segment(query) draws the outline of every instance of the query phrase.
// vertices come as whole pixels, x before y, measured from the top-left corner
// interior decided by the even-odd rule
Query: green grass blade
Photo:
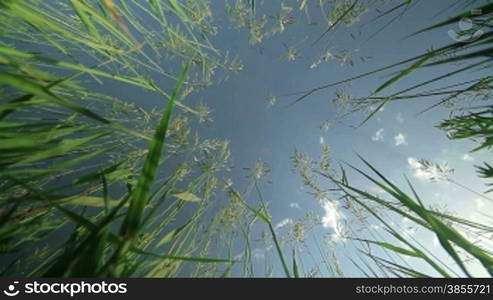
[[[293,250],[293,254],[292,252],[293,260],[293,274],[295,278],[299,278],[301,277],[299,271],[299,269],[296,257],[296,251],[294,247]]]
[[[155,177],[166,135],[173,108],[179,92],[185,80],[191,62],[187,62],[183,70],[180,75],[172,94],[168,101],[166,108],[157,128],[155,132],[154,137],[149,146],[149,151],[145,161],[143,169],[133,193],[128,212],[122,227],[122,233],[125,235],[129,234],[132,235],[136,233],[139,229],[142,215],[146,204],[147,205],[149,193]]]

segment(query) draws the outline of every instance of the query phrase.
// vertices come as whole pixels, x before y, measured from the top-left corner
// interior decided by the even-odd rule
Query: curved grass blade
[[[179,77],[171,96],[168,101],[166,108],[157,128],[155,132],[154,137],[149,146],[149,151],[145,161],[143,169],[131,198],[129,209],[122,227],[122,233],[125,235],[129,234],[132,236],[139,230],[141,219],[145,206],[148,202],[148,198],[150,190],[156,174],[170,119],[173,108],[179,92],[185,80],[190,64],[190,60],[185,66]]]
[[[470,10],[470,11],[461,14],[434,25],[418,31],[408,36],[409,37],[414,36],[421,33],[445,26],[450,24],[459,22],[461,19],[471,17],[477,16],[474,11]],[[478,8],[474,10],[477,11],[481,11],[480,15],[487,15],[493,12],[493,4],[487,4]]]

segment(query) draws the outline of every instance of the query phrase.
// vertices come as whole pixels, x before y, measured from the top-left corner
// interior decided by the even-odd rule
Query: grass
[[[10,263],[3,267],[3,274],[51,277],[124,277],[132,276],[175,277],[185,272],[202,277],[209,273],[202,268],[215,268],[225,276],[230,276],[237,261],[231,256],[232,242],[228,259],[215,258],[223,253],[226,232],[216,220],[208,221],[207,216],[221,208],[209,200],[216,194],[219,173],[227,167],[229,157],[228,142],[218,140],[203,140],[192,134],[190,117],[200,121],[209,119],[207,106],[189,107],[184,101],[188,93],[211,84],[215,68],[240,70],[237,60],[221,55],[207,39],[211,29],[208,1],[187,2],[175,1],[107,1],[73,0],[68,2],[44,3],[36,1],[3,1],[0,7],[0,18],[4,38],[0,44],[2,99],[1,106],[1,136],[10,142],[2,146],[0,198],[2,202],[2,233],[3,256],[11,255]],[[87,83],[105,84],[112,81],[137,90],[146,90],[163,99],[166,105],[163,115],[156,110],[147,111],[114,96],[111,91],[100,92],[86,88]],[[165,71],[163,61],[184,65],[183,71],[176,73],[172,65]],[[34,52],[15,45],[25,43],[36,49],[49,49]],[[176,85],[169,94],[163,86]],[[251,257],[243,263],[251,266]],[[27,256],[32,249],[37,255]],[[172,119],[173,108],[178,110]],[[229,223],[241,222],[233,219]]]
[[[231,163],[228,141],[201,138],[193,127],[211,119],[209,108],[203,105],[193,106],[186,97],[221,80],[218,69],[225,74],[242,70],[241,62],[216,49],[211,41],[217,30],[209,1],[72,0],[68,1],[6,0],[0,3],[0,89],[2,96],[0,104],[0,249],[2,276],[51,277],[208,277],[255,276],[262,273],[254,261],[259,241],[274,251],[265,253],[264,274],[283,277],[344,276],[338,252],[315,234],[309,236],[317,251],[313,254],[305,239],[314,216],[296,220],[285,234],[274,224],[261,190],[263,179],[270,170],[260,161],[253,169],[248,187],[243,193],[226,177]],[[378,222],[384,229],[384,234],[374,230],[348,232],[348,238],[360,250],[348,260],[365,276],[446,277],[473,276],[468,264],[471,258],[479,262],[487,273],[493,276],[493,252],[487,243],[475,243],[462,233],[464,229],[473,231],[478,239],[493,232],[490,226],[427,207],[411,183],[405,188],[398,187],[369,162],[361,158],[369,173],[352,165],[334,169],[327,146],[317,162],[297,152],[294,161],[305,186],[318,201],[332,195],[345,204],[360,225],[370,228],[370,220]],[[474,19],[485,33],[470,43],[456,42],[369,72],[292,95],[300,102],[323,90],[392,71],[392,75],[365,98],[340,97],[350,102],[348,114],[370,110],[361,125],[372,118],[384,106],[396,101],[444,97],[437,103],[433,103],[423,111],[466,98],[490,99],[491,75],[484,75],[465,81],[453,81],[457,76],[473,71],[488,71],[491,66],[491,24],[482,19],[493,10],[491,3],[480,7],[482,15],[463,13],[415,33],[415,38],[468,17]],[[417,1],[406,0],[386,6],[386,1],[347,1],[310,3],[306,1],[283,2],[273,15],[265,16],[260,2],[238,0],[224,6],[236,29],[246,29],[253,47],[283,32],[304,16],[308,22],[316,4],[327,24],[312,46],[320,44],[340,27],[354,25],[371,9],[380,9],[374,21],[390,17],[390,21],[370,36],[370,40],[404,15]],[[492,144],[491,104],[463,108],[468,112],[442,121],[437,127],[447,132],[451,139],[473,139],[480,144],[472,151],[490,151]],[[401,231],[394,222],[402,217],[435,236],[457,268],[435,256],[429,248]],[[384,94],[419,71],[449,66],[456,63],[465,65],[389,94]],[[383,190],[386,197],[372,194],[351,184],[349,172],[367,180]],[[315,66],[335,58],[346,62],[345,51],[333,52],[325,44],[322,55]],[[493,176],[491,163],[476,166],[478,176],[490,181]],[[301,47],[285,45],[288,61],[303,57]],[[121,87],[131,95],[145,95],[137,99],[125,99],[104,86]],[[162,102],[158,109],[143,109],[147,96]],[[418,259],[427,269],[410,266],[403,257]],[[320,178],[331,186],[327,189],[317,184]],[[472,191],[487,198],[486,193]]]
[[[186,89],[208,84],[211,68],[215,65],[226,69],[217,50],[213,49],[202,29],[208,22],[207,18],[192,19],[179,1],[143,3],[136,1],[118,2],[73,0],[59,3],[42,3],[38,1],[3,1],[0,5],[0,19],[4,38],[0,44],[2,97],[0,134],[7,143],[2,143],[0,189],[2,229],[0,236],[4,258],[10,257],[10,263],[2,266],[4,274],[22,274],[51,277],[104,276],[177,276],[186,263],[232,265],[234,260],[208,257],[212,252],[199,238],[207,221],[203,216],[211,209],[209,199],[216,188],[216,175],[228,159],[227,142],[196,139],[190,135],[189,117],[208,118],[203,112],[184,104]],[[114,96],[109,90],[103,93],[85,88],[90,81],[97,83],[114,81],[132,88],[149,90],[166,101],[165,113],[159,114],[156,109],[149,112]],[[174,76],[172,67],[165,71],[158,60],[163,58],[185,63],[183,70]],[[25,42],[35,48],[46,49],[44,53],[20,50],[17,45]],[[145,15],[152,19],[154,29],[140,19]],[[169,94],[160,85],[168,86],[176,80],[175,87]],[[178,116],[172,118],[172,109],[179,108]],[[186,34],[176,27],[180,22],[186,29]],[[207,156],[200,152],[203,147],[208,147]],[[205,249],[200,256],[193,255],[201,248]],[[203,166],[193,162],[200,157]],[[182,189],[185,178],[188,186]],[[37,255],[26,255],[33,250]]]

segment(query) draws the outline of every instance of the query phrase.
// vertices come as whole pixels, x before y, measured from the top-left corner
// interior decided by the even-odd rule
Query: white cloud
[[[454,171],[446,165],[440,166],[436,164],[433,164],[426,166],[416,158],[412,157],[408,157],[408,164],[413,172],[413,176],[421,180],[445,181],[448,179],[448,175]]]
[[[375,230],[382,230],[382,229],[381,225],[377,224],[371,224],[370,227],[370,229]]]
[[[438,237],[435,235],[434,234],[432,242],[434,247],[440,247],[440,243]]]
[[[430,179],[430,173],[424,170],[422,165],[417,158],[411,157],[409,157],[408,160],[408,164],[413,171],[413,176],[419,179],[425,180]]]
[[[369,108],[370,111],[375,111],[377,108],[377,106],[373,105],[372,104]],[[385,110],[385,106],[383,106],[379,108],[378,111],[379,112],[384,112]]]
[[[383,141],[384,137],[383,135],[384,131],[384,129],[383,128],[379,128],[381,129],[377,130],[374,136],[371,137],[372,141]]]
[[[408,218],[407,217],[403,217],[402,220],[402,224],[401,228],[402,228],[404,233],[410,236],[414,236],[417,230],[415,226],[416,224]]]
[[[323,202],[322,206],[324,210],[324,215],[321,220],[324,228],[332,229],[331,239],[335,242],[345,242],[346,238],[344,237],[342,219],[344,219],[344,215],[338,210],[338,206],[336,202],[331,201],[326,198]]]
[[[297,202],[293,202],[289,204],[289,207],[297,209],[301,208],[300,207],[300,206]]]
[[[396,117],[396,119],[398,122],[402,124],[403,122],[404,124],[404,119],[401,113],[402,112],[399,112]]]
[[[394,137],[395,142],[395,146],[406,145],[408,145],[407,139],[407,135],[403,134],[404,133],[399,133],[398,135]]]
[[[485,206],[485,202],[484,200],[480,198],[477,198],[473,201],[475,201],[476,207],[479,211],[480,210]]]
[[[466,153],[466,155],[465,153],[462,157],[462,160],[467,161],[474,161],[474,157],[473,157],[470,155]]]
[[[382,194],[386,192],[381,188],[378,186],[373,185],[368,187],[368,191],[375,194]]]
[[[288,225],[293,224],[293,220],[289,218],[285,218],[275,225],[275,229],[279,229]]]
[[[319,140],[320,144],[324,144],[325,140],[324,142],[324,137],[320,136]]]

